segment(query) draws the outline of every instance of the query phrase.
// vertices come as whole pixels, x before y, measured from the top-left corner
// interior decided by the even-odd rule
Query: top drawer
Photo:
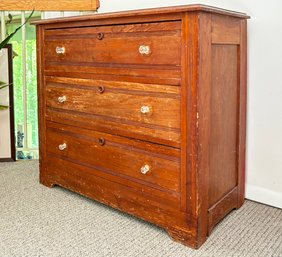
[[[107,26],[83,27],[77,28],[55,29],[50,29],[45,31],[45,58],[46,62],[60,62],[61,64],[76,63],[79,65],[85,63],[89,65],[89,63],[100,63],[144,65],[160,65],[179,66],[181,53],[180,49],[181,33],[181,25],[180,21],[174,21],[170,22],[150,23]]]

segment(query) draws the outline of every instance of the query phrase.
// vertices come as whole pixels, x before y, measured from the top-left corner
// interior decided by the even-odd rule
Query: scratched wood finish
[[[95,169],[80,165],[57,158],[53,156],[49,156],[47,160],[50,164],[48,167],[48,172],[47,176],[50,176],[49,181],[50,182],[49,186],[53,186],[57,184],[87,196],[98,200],[113,207],[127,212],[143,219],[148,220],[161,226],[169,228],[177,227],[182,228],[186,235],[190,235],[191,243],[193,242],[193,235],[195,232],[196,218],[190,215],[190,214],[179,211],[172,201],[170,196],[166,195],[167,200],[159,196],[157,197],[149,191],[140,188],[140,184],[129,181],[125,184],[121,183],[118,177],[114,177],[114,180],[110,184],[108,179],[105,179],[105,175],[102,177],[97,174]],[[186,227],[186,220],[189,220],[194,225],[190,227]],[[66,165],[69,169],[65,169]],[[150,208],[146,207],[150,204]]]
[[[145,91],[141,92],[130,90],[123,91],[116,88],[107,87],[102,84],[88,88],[77,87],[76,85],[72,86],[67,86],[63,84],[49,83],[46,85],[47,107],[52,108],[68,110],[120,119],[121,124],[123,120],[137,122],[144,124],[148,124],[165,127],[179,129],[180,125],[180,105],[179,96],[173,94],[151,93]],[[57,100],[60,96],[66,98],[65,102],[61,103]],[[142,113],[142,107],[144,108],[148,107],[147,113]]]
[[[155,84],[180,85],[181,81],[180,70],[178,67],[175,68],[171,66],[155,66],[133,65],[127,65],[113,64],[109,65],[105,64],[82,63],[78,62],[74,63],[67,63],[62,61],[60,62],[53,62],[44,64],[45,70],[45,74],[49,76],[67,77],[78,78],[101,80],[132,82]]]
[[[179,34],[181,30],[181,21],[168,21],[164,24],[163,22],[159,22],[135,24],[131,24],[110,26],[96,26],[81,28],[66,28],[58,30],[59,29],[47,29],[45,34],[46,40],[58,39],[67,38],[86,38],[88,37],[93,38],[97,37],[98,34],[102,32],[104,34],[104,38],[119,37],[128,37],[129,35],[138,36],[138,33],[142,35],[142,34],[147,33],[156,33],[161,34],[165,33],[172,34]]]
[[[141,184],[156,188],[160,190],[170,190],[168,193],[176,195],[179,193],[179,158],[167,155],[163,153],[147,151],[149,145],[145,144],[138,147],[132,145],[131,140],[125,139],[118,139],[114,136],[99,132],[84,130],[73,129],[67,126],[62,126],[60,130],[49,126],[47,130],[47,138],[48,144],[47,149],[47,153],[63,157],[69,160],[74,160],[80,163],[84,163],[106,172],[114,174],[128,180],[134,180]],[[150,169],[147,174],[142,174],[141,169],[144,165],[148,165]],[[60,151],[59,145],[64,143],[67,145],[66,149]],[[177,154],[178,150],[174,150]]]
[[[59,27],[64,23],[73,23],[86,21],[93,20],[99,20],[100,23],[102,23],[101,25],[108,24],[119,24],[120,20],[128,19],[126,23],[142,23],[147,20],[152,21],[158,21],[180,19],[183,13],[189,13],[205,12],[217,14],[221,14],[228,17],[234,17],[244,19],[250,18],[244,13],[232,11],[212,6],[195,4],[195,5],[172,6],[160,8],[155,8],[140,10],[135,10],[125,11],[118,13],[113,12],[111,13],[105,13],[80,17],[71,18],[63,19],[57,19],[38,21],[33,24],[42,24],[46,25],[53,27]],[[100,20],[104,20],[102,22]]]
[[[212,58],[211,39],[211,34],[209,30],[212,25],[212,14],[202,13],[199,24],[199,32],[200,40],[207,42],[204,44],[200,44],[199,67],[199,72],[201,75],[199,76],[198,93],[198,99],[199,103],[198,112],[198,129],[199,141],[201,142],[198,147],[197,162],[199,175],[201,174],[198,178],[198,199],[201,204],[198,208],[199,221],[198,228],[199,231],[198,236],[198,244],[200,245],[204,242],[209,231],[208,228],[208,223],[209,213],[206,211],[209,207],[208,199],[209,195],[209,190],[207,190],[206,186],[209,182],[211,176],[212,176],[210,168],[211,153],[209,147],[207,147],[211,142],[211,131],[212,125],[211,108],[212,99],[211,95],[212,89],[211,85],[212,77],[212,66],[210,62]]]
[[[42,21],[37,22],[39,107],[40,131],[40,182],[49,187],[59,185],[163,227],[174,240],[197,249],[203,244],[215,225],[235,208],[239,208],[244,203],[245,165],[246,91],[246,21],[248,15],[200,5],[173,7]],[[151,45],[151,52],[146,57],[138,54],[140,44]],[[147,117],[139,112],[142,105],[148,105],[152,111]],[[57,56],[55,49],[58,45],[67,47],[65,55]],[[146,163],[151,171],[144,175],[139,172]],[[58,103],[58,96],[67,96],[64,103]],[[67,149],[59,150],[59,145],[66,143]]]
[[[236,187],[223,197],[222,200],[210,207],[208,213],[209,213],[208,218],[209,218],[208,223],[208,234],[210,234],[215,225],[221,221],[227,213],[231,212],[231,211],[237,207],[237,202],[238,192],[238,188]]]
[[[6,0],[0,2],[0,10],[29,11],[27,10],[49,11],[92,11],[98,9],[100,4],[98,0],[59,0],[61,1],[53,0]]]
[[[125,92],[129,90],[133,92],[140,93],[144,93],[144,91],[148,93],[158,93],[164,96],[170,96],[175,98],[179,97],[181,92],[180,87],[171,86],[155,84],[143,83],[139,83],[120,81],[95,80],[91,79],[85,79],[75,78],[63,77],[45,76],[45,82],[50,84],[54,83],[69,85],[78,86],[76,87],[82,86],[89,89],[96,89],[101,86],[105,88],[119,90],[122,92]]]
[[[45,58],[46,62],[69,62],[73,63],[77,62],[90,63],[109,63],[114,64],[118,63],[125,64],[146,64],[165,65],[179,66],[180,62],[180,51],[179,47],[180,41],[180,22],[170,23],[144,24],[142,26],[132,25],[126,26],[108,27],[80,28],[80,32],[77,32],[78,29],[67,29],[67,31],[61,30],[61,35],[55,30],[47,31],[45,43]],[[143,45],[150,48],[148,54],[140,54],[139,47]],[[65,47],[65,54],[60,54],[56,53],[56,47]]]
[[[78,101],[76,96],[75,100],[69,97],[65,92],[48,98],[47,105],[52,108],[47,109],[46,118],[51,121],[93,129],[100,131],[139,139],[176,147],[180,147],[180,105],[180,87],[159,85],[110,81],[57,77],[45,77],[46,85],[52,85],[57,89],[56,85],[59,85],[58,89],[64,86],[72,85],[74,91],[82,85],[87,91],[90,95],[88,100],[85,94],[82,95],[83,100]],[[140,114],[140,107],[148,103],[153,114]],[[146,94],[153,100],[155,106],[157,98],[159,102],[156,110],[153,105],[147,101]],[[62,104],[58,103],[57,98],[62,95],[66,95],[66,102]],[[125,95],[126,98],[130,98],[130,102],[121,101],[120,94]],[[104,97],[98,92],[102,85]],[[157,115],[163,118],[153,118]],[[109,93],[106,98],[105,102],[105,95]],[[166,126],[161,126],[162,122]],[[70,105],[67,103],[71,101]],[[80,112],[85,109],[86,111]],[[158,125],[157,120],[160,122]]]

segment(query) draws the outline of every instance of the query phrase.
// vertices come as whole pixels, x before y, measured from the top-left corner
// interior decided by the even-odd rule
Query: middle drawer
[[[90,129],[93,128],[100,131],[132,137],[178,147],[180,143],[180,88],[174,86],[152,85],[147,84],[91,80],[81,79],[66,78],[46,77],[46,89],[47,119],[58,122],[74,125],[78,121],[80,126]],[[82,126],[85,121],[87,122],[86,126]]]

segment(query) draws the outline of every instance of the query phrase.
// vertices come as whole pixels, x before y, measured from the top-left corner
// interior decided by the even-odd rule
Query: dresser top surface
[[[248,19],[249,17],[247,14],[239,12],[232,11],[220,8],[204,5],[197,4],[195,5],[189,5],[173,6],[158,8],[143,9],[126,11],[119,12],[115,12],[96,14],[87,15],[71,17],[57,18],[42,20],[31,23],[37,25],[44,24],[62,23],[69,22],[97,20],[130,17],[140,17],[148,15],[159,15],[175,13],[190,12],[204,12],[220,14],[226,15],[239,18]]]

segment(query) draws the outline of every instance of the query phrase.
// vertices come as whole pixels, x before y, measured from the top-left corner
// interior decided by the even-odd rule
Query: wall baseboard
[[[14,162],[15,160],[16,159],[10,158],[0,158],[0,162]]]
[[[250,200],[258,202],[282,209],[282,192],[273,191],[271,190],[256,186],[247,184],[246,187],[246,195],[245,197]]]

